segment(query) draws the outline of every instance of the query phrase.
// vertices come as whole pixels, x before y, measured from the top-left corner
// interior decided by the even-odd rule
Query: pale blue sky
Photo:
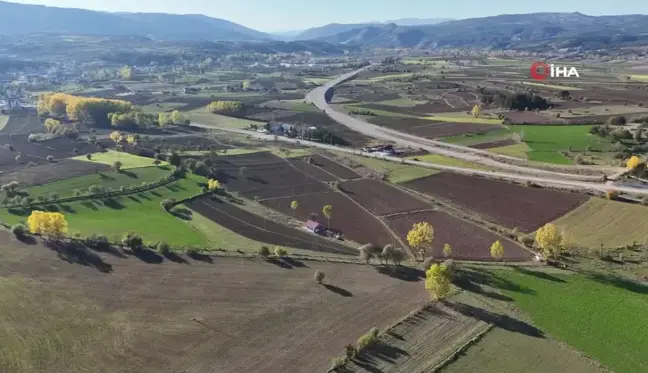
[[[13,2],[114,11],[180,13],[203,14],[232,21],[249,27],[268,32],[303,29],[335,22],[342,23],[351,23],[415,17],[420,18],[451,18],[456,19],[480,17],[501,14],[509,14],[539,12],[569,12],[578,11],[588,15],[641,14],[648,14],[648,1],[644,0],[548,0],[536,1],[466,0],[450,1],[428,0],[225,0],[34,0],[9,0]]]

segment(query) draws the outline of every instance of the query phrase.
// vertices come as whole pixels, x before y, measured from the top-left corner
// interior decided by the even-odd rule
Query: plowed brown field
[[[247,373],[300,373],[325,372],[332,357],[340,355],[346,344],[353,341],[373,327],[385,328],[430,300],[421,281],[404,281],[379,273],[374,266],[329,263],[308,261],[295,266],[279,266],[260,259],[216,258],[199,261],[178,254],[175,263],[165,260],[160,264],[150,264],[115,250],[114,255],[87,250],[51,249],[36,245],[20,245],[9,243],[5,232],[0,258],[0,293],[5,300],[11,300],[10,308],[3,308],[3,337],[9,339],[9,353],[0,356],[3,368],[12,373],[96,372],[111,373],[167,373],[190,372]],[[326,273],[323,286],[312,281],[315,269]],[[110,273],[100,273],[87,262],[98,263]]]
[[[262,201],[264,205],[290,216],[295,216],[305,221],[310,218],[311,213],[317,214],[319,222],[326,226],[328,222],[322,211],[323,206],[330,204],[333,208],[333,213],[330,222],[331,228],[342,232],[347,238],[360,243],[373,243],[379,245],[394,244],[394,239],[377,218],[368,213],[339,192],[330,192],[302,196],[271,199]],[[300,204],[297,210],[293,211],[289,205],[294,199]]]
[[[406,239],[407,233],[415,223],[424,222],[430,223],[434,229],[434,240],[429,254],[436,258],[443,258],[443,245],[448,243],[453,247],[452,255],[453,259],[488,261],[494,260],[490,254],[490,246],[498,239],[504,246],[505,250],[504,259],[508,261],[526,261],[530,259],[530,253],[517,244],[481,227],[454,217],[441,211],[428,211],[416,213],[397,215],[386,218],[389,222],[391,228]]]
[[[406,187],[443,199],[473,211],[486,219],[510,228],[517,227],[524,232],[530,232],[538,228],[547,222],[554,220],[579,206],[587,200],[588,196],[583,194],[569,193],[538,188],[534,188],[477,177],[448,173],[442,173],[406,183]]]
[[[366,179],[347,182],[341,184],[339,189],[365,208],[378,216],[426,209],[430,208],[430,205],[388,184],[376,180]]]

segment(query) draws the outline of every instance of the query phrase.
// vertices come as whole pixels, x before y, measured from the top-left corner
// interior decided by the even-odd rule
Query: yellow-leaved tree
[[[500,241],[498,241],[500,240],[496,241],[491,245],[490,250],[491,256],[495,259],[500,260],[503,258],[504,254],[504,248]]]
[[[627,160],[626,165],[628,169],[634,169],[640,166],[642,162],[641,159],[637,156],[632,156],[631,158]]]
[[[299,207],[299,202],[297,200],[293,200],[290,205],[291,208],[295,213],[296,211]]]
[[[328,223],[327,224],[330,229],[330,220],[332,217],[333,212],[333,208],[332,205],[325,205],[322,210],[322,211],[324,215],[327,219]]]
[[[446,243],[443,248],[443,253],[446,258],[449,258],[452,254],[452,248],[450,244]]]
[[[116,143],[119,143],[123,141],[123,137],[121,133],[117,131],[115,131],[110,134],[110,138]]]
[[[172,111],[172,112],[170,116],[170,120],[175,124],[182,124],[183,120],[181,113],[177,110]]]
[[[215,191],[221,189],[221,185],[219,181],[214,179],[212,179],[208,181],[208,189],[211,191]]]
[[[433,264],[426,272],[425,287],[431,295],[432,299],[437,300],[443,299],[450,293],[451,289],[450,272],[446,266],[442,264]]]
[[[471,111],[471,114],[475,117],[479,117],[479,116],[481,113],[481,106],[479,105],[474,105]]]
[[[132,80],[134,75],[134,72],[132,67],[130,66],[124,66],[119,69],[119,74],[123,80]]]
[[[137,145],[139,138],[139,136],[137,135],[130,134],[128,135],[127,136],[126,141],[129,145],[133,146]]]
[[[565,242],[563,239],[563,235],[554,224],[548,223],[536,231],[535,240],[545,258],[558,257],[563,249],[563,245]]]
[[[434,230],[432,226],[427,222],[421,222],[419,223],[415,223],[412,228],[408,233],[406,238],[409,244],[412,248],[416,250],[422,260],[426,251],[432,243],[434,236]]]
[[[55,212],[47,212],[34,210],[28,218],[27,221],[28,228],[31,233],[45,235],[51,238],[62,238],[68,231],[68,224],[63,214]]]

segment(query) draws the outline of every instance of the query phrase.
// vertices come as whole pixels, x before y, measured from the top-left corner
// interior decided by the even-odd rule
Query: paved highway
[[[364,69],[365,68],[343,75],[322,86],[315,89],[306,96],[306,100],[312,103],[335,121],[353,130],[374,138],[394,142],[403,146],[423,149],[431,153],[435,153],[484,165],[493,168],[512,172],[556,179],[564,179],[588,181],[602,181],[602,175],[597,176],[573,174],[514,165],[504,162],[515,160],[513,157],[498,155],[485,151],[423,138],[375,125],[349,115],[334,110],[327,102],[325,96],[327,91],[339,84],[352,78]]]

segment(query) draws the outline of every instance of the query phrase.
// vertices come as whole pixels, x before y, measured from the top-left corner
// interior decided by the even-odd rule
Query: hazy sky
[[[451,18],[456,19],[480,17],[501,14],[529,13],[534,12],[570,12],[577,11],[588,15],[639,14],[648,14],[648,1],[644,0],[548,0],[538,1],[464,0],[454,1],[432,0],[323,0],[319,1],[305,0],[118,0],[9,0],[13,2],[114,11],[180,13],[203,14],[214,17],[226,19],[262,31],[279,31],[303,29],[335,22],[344,23],[379,21],[402,18]]]

